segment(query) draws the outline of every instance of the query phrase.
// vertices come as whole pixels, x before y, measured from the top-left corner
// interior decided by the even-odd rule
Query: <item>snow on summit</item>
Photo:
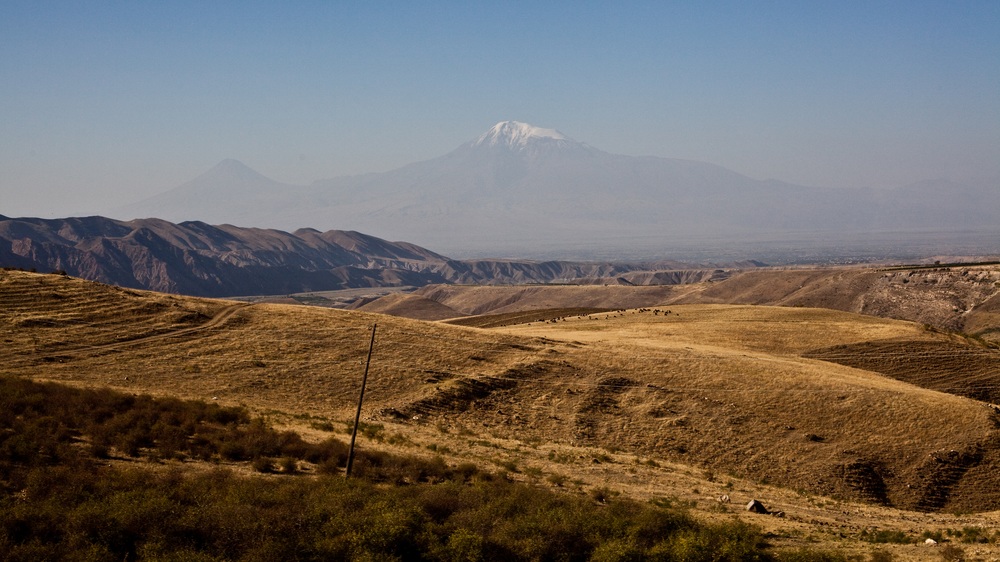
[[[553,129],[547,129],[516,121],[503,121],[495,125],[487,132],[481,136],[474,142],[474,146],[505,146],[511,148],[524,148],[531,141],[537,139],[547,139],[559,141],[569,140],[561,133]]]

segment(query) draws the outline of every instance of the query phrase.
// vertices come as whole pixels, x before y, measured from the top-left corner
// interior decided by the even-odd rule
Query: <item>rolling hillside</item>
[[[1000,344],[1000,265],[955,265],[882,268],[837,267],[790,269],[765,268],[728,272],[725,276],[665,286],[499,287],[467,287],[453,286],[425,287],[408,295],[400,295],[363,304],[360,309],[426,319],[440,319],[459,316],[506,314],[513,312],[602,305],[606,308],[630,308],[688,304],[745,304],[824,308],[879,317],[913,321],[946,331],[957,331]],[[440,307],[438,315],[426,316],[422,311],[431,310],[431,303]]]
[[[251,305],[124,290],[60,276],[8,271],[0,274],[0,332],[4,373],[89,386],[100,386],[240,404],[290,419],[350,420],[372,323],[379,323],[364,418],[407,440],[434,441],[454,458],[540,467],[596,483],[604,480],[640,495],[652,493],[648,483],[673,481],[674,463],[748,482],[746,493],[766,485],[911,510],[982,511],[1000,509],[1000,445],[996,431],[1000,415],[987,403],[898,381],[843,359],[854,349],[872,355],[865,346],[919,346],[947,349],[948,364],[931,355],[913,360],[912,372],[960,372],[974,361],[984,374],[977,385],[996,387],[1000,353],[909,323],[820,309],[716,305],[686,305],[590,314],[487,330],[355,312],[282,305]],[[620,455],[649,460],[647,486],[632,482]],[[821,357],[832,346],[840,346],[836,363]]]

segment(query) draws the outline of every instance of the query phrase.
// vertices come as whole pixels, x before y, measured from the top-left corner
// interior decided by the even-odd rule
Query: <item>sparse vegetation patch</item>
[[[547,491],[489,475],[466,463],[451,468],[439,457],[429,460],[370,452],[358,458],[356,478],[329,477],[311,478],[291,477],[300,471],[300,459],[329,463],[332,440],[313,447],[289,432],[275,432],[258,419],[250,420],[242,409],[100,391],[89,391],[4,377],[0,378],[0,481],[0,549],[6,560],[77,559],[135,560],[140,559],[257,560],[287,559],[310,560],[382,559],[387,560],[624,560],[771,560],[760,530],[743,523],[702,524],[682,509],[658,507],[614,498],[612,491],[598,491],[600,506],[587,498]],[[142,429],[106,432],[113,444],[123,434],[141,444],[136,449],[151,458],[170,434],[176,438],[171,451],[191,451],[181,442],[194,443],[205,427],[213,427],[212,438],[199,439],[218,449],[211,457],[250,458],[256,472],[288,475],[264,478],[241,476],[231,469],[183,470],[179,464],[168,470],[101,462],[83,445],[99,427],[125,428],[124,419]],[[270,455],[276,448],[286,456],[276,460]],[[411,482],[405,486],[377,484]]]

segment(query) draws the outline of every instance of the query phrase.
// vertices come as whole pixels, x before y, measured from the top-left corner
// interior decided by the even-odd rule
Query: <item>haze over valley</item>
[[[1000,232],[1000,190],[997,183],[961,184],[940,180],[891,189],[812,188],[775,181],[758,181],[710,163],[662,158],[614,155],[569,138],[557,131],[514,121],[503,121],[444,156],[386,172],[316,181],[310,185],[287,185],[265,177],[237,160],[224,160],[204,174],[172,190],[105,213],[123,219],[154,217],[180,222],[190,220],[290,230],[301,228],[356,230],[395,240],[407,240],[452,256],[622,260],[675,259],[713,260],[760,259],[762,254],[773,261],[834,260],[983,252]]]

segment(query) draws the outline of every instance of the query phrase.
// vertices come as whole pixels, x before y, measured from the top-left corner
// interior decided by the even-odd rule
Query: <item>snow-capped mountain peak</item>
[[[553,129],[547,129],[516,121],[504,121],[496,124],[473,143],[474,146],[489,146],[494,147],[498,146],[516,149],[524,148],[531,142],[538,140],[566,141],[570,140],[559,132]]]

